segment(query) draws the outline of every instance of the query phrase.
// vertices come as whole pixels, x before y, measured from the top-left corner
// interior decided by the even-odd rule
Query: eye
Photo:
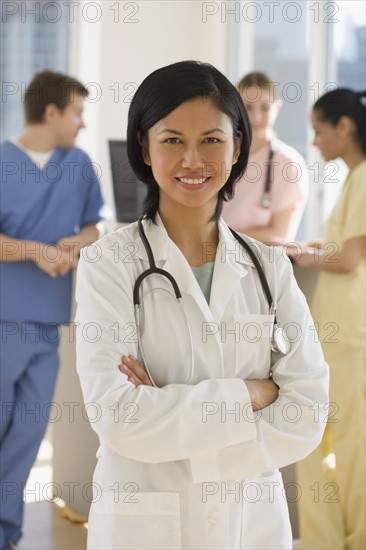
[[[209,143],[218,143],[221,141],[217,138],[213,137],[207,137],[205,141],[207,141]]]
[[[163,142],[166,143],[175,144],[180,142],[179,138],[175,137],[170,137],[172,138],[168,138]]]

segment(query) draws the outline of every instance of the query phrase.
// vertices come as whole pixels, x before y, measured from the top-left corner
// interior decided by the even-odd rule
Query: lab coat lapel
[[[193,299],[202,315],[201,319],[190,319],[188,313],[188,322],[190,326],[199,326],[201,330],[196,330],[193,335],[193,339],[196,351],[195,359],[198,365],[202,364],[204,369],[197,368],[195,373],[196,381],[200,381],[203,372],[205,377],[222,378],[225,371],[224,367],[222,343],[219,332],[214,331],[202,349],[202,328],[204,324],[215,325],[215,320],[203,293],[190,267],[181,251],[169,237],[159,217],[157,226],[148,222],[144,222],[145,231],[153,251],[155,260],[156,266],[169,272],[177,282],[184,301],[186,296],[188,300]],[[138,252],[142,259],[148,261],[142,241],[136,241]],[[170,285],[161,277],[160,285]],[[209,368],[207,368],[207,357],[211,357]]]
[[[219,219],[219,243],[216,255],[211,292],[210,303],[209,306],[184,256],[179,249],[169,237],[159,216],[157,215],[155,224],[150,221],[143,221],[144,228],[152,249],[157,266],[171,273],[176,280],[182,293],[191,295],[197,303],[206,321],[219,323],[230,299],[236,291],[240,280],[248,274],[248,267],[254,267],[252,262],[243,248],[233,236],[223,219]],[[136,241],[138,254],[143,260],[148,261],[147,254],[139,236]]]
[[[150,221],[144,221],[143,225],[155,259],[156,266],[169,272],[177,282],[181,293],[192,296],[202,312],[205,321],[210,322],[214,321],[210,308],[200,288],[194,275],[181,251],[169,237],[158,214],[156,217],[156,224]],[[148,261],[148,257],[140,237],[136,238],[136,248],[138,256],[143,260]]]
[[[219,243],[216,255],[212,285],[211,293],[210,306],[211,311],[216,323],[220,323],[224,315],[224,313],[230,299],[237,290],[238,285],[242,278],[248,274],[248,267],[255,267],[240,243],[234,238],[228,227],[222,218],[220,218],[219,225]]]

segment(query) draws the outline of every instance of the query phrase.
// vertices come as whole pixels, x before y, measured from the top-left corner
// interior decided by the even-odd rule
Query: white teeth
[[[182,183],[195,185],[204,183],[205,182],[207,178],[192,179],[188,178],[178,178]]]

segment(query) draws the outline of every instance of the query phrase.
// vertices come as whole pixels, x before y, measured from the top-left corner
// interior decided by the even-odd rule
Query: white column
[[[327,26],[321,18],[315,21],[311,19],[310,30],[310,38],[311,42],[308,79],[309,84],[308,105],[308,111],[310,114],[314,102],[325,92],[323,92],[327,77]],[[307,240],[317,239],[321,234],[322,206],[323,200],[322,194],[323,190],[321,184],[323,160],[320,154],[316,148],[311,145],[312,140],[308,139],[308,151],[307,156],[309,169],[310,181],[309,197],[307,208]]]

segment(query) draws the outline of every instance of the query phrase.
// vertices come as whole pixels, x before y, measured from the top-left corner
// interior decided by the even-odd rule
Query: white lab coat
[[[216,256],[209,306],[184,256],[171,241],[159,217],[156,224],[144,220],[145,230],[153,251],[157,266],[170,272],[178,282],[193,341],[195,369],[192,385],[185,384],[190,370],[189,354],[182,358],[171,350],[175,334],[182,326],[169,311],[165,299],[148,293],[153,288],[172,288],[164,277],[153,275],[144,280],[142,292],[148,306],[154,310],[143,327],[145,340],[156,345],[146,358],[161,388],[142,386],[135,388],[118,369],[123,354],[140,356],[136,334],[132,295],[134,284],[139,274],[150,266],[135,223],[107,235],[90,249],[84,249],[79,265],[77,281],[77,365],[84,397],[92,426],[100,438],[98,461],[94,476],[94,498],[89,519],[88,549],[292,549],[292,537],[282,481],[278,468],[302,459],[319,444],[325,424],[328,383],[328,371],[304,297],[297,287],[289,260],[276,250],[251,241],[260,256],[272,294],[277,302],[279,320],[291,342],[291,352],[285,357],[272,353],[273,378],[280,388],[279,397],[274,405],[253,414],[244,379],[268,378],[271,360],[269,332],[273,320],[255,268],[222,219],[219,223],[219,246]]]

